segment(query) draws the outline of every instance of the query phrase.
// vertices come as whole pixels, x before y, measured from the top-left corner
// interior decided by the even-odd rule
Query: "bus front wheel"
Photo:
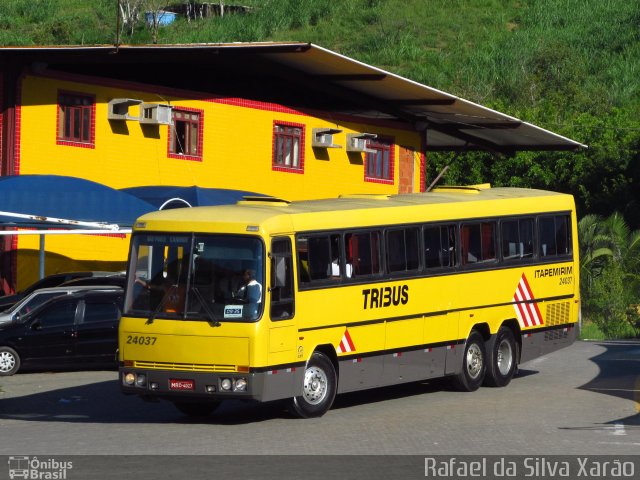
[[[219,406],[220,402],[204,402],[200,403],[184,402],[173,402],[175,407],[182,413],[187,416],[194,417],[203,417],[207,416],[213,412]]]
[[[503,387],[509,384],[516,370],[516,345],[514,336],[512,331],[509,327],[502,326],[498,331],[487,343],[487,353],[489,357],[488,361],[487,370],[484,382],[486,386],[497,387]]]
[[[290,409],[293,414],[301,418],[319,417],[325,414],[331,407],[335,398],[337,387],[337,377],[334,366],[328,357],[322,353],[318,352],[314,352],[306,367],[304,375],[302,395],[294,397],[291,401]]]
[[[470,392],[477,390],[482,384],[485,376],[486,368],[486,357],[485,342],[480,332],[473,330],[469,336],[466,342],[463,356],[462,369],[454,378],[454,385],[458,390]]]

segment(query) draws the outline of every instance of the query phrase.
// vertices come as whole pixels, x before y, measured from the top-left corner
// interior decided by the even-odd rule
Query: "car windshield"
[[[264,246],[259,238],[248,236],[225,235],[155,234],[137,234],[133,236],[124,314],[145,317],[150,321],[160,318],[200,319],[216,323],[223,321],[257,321],[262,313],[262,287],[264,283]]]

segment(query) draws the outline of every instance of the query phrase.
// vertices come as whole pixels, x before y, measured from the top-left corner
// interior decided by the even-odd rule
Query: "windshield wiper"
[[[221,326],[220,321],[215,318],[215,315],[205,300],[201,293],[197,288],[192,286],[190,291],[195,294],[196,297],[205,311],[209,319],[211,324],[215,327]]]
[[[178,285],[171,285],[164,294],[161,300],[153,312],[147,320],[146,324],[152,324],[158,314],[165,306],[171,295],[178,289]]]

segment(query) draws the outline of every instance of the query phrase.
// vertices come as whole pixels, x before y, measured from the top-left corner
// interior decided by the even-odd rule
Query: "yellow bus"
[[[439,188],[427,193],[392,195],[354,195],[324,200],[289,202],[270,197],[248,198],[234,205],[171,210],[147,214],[137,221],[131,241],[127,289],[119,336],[120,385],[124,393],[136,394],[148,400],[167,399],[186,415],[207,415],[224,399],[267,401],[287,398],[292,412],[299,417],[322,416],[340,393],[447,376],[463,391],[474,391],[482,385],[500,387],[509,384],[518,364],[571,344],[576,338],[579,313],[579,271],[576,214],[572,196],[548,191],[480,186]]]

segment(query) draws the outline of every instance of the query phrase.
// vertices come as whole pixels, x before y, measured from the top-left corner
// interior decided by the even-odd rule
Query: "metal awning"
[[[176,186],[156,185],[154,186],[144,186],[132,187],[121,189],[121,191],[138,198],[152,205],[160,210],[201,206],[229,205],[234,204],[247,196],[264,196],[261,194],[254,192],[239,190],[216,188],[206,188],[195,185],[189,186]]]
[[[394,74],[357,61],[315,45],[311,45],[304,55],[287,53],[274,53],[269,56],[284,64],[298,68],[313,78],[322,80],[345,90],[353,90],[369,101],[370,111],[350,112],[356,115],[381,118],[378,105],[382,102],[387,118],[411,122],[418,129],[426,126],[427,132],[426,150],[447,151],[488,149],[500,152],[523,150],[576,150],[587,147],[577,142],[521,120]]]
[[[114,231],[132,226],[137,218],[146,213],[156,210],[154,206],[134,196],[92,181],[79,178],[54,175],[19,175],[0,177],[0,227],[34,228],[103,229]],[[16,234],[11,230],[8,234]]]
[[[485,150],[502,153],[511,153],[522,150],[577,150],[587,147],[578,142],[516,118],[358,61],[310,43],[282,42],[278,43],[243,43],[219,44],[32,47],[0,47],[0,65],[20,61],[31,66],[33,71],[64,71],[147,83],[202,92],[211,98],[229,96],[250,97],[263,101],[270,101],[301,109],[324,111],[360,118],[400,122],[404,127],[426,132],[426,149],[433,151]],[[184,66],[193,68],[198,74],[184,78]]]

